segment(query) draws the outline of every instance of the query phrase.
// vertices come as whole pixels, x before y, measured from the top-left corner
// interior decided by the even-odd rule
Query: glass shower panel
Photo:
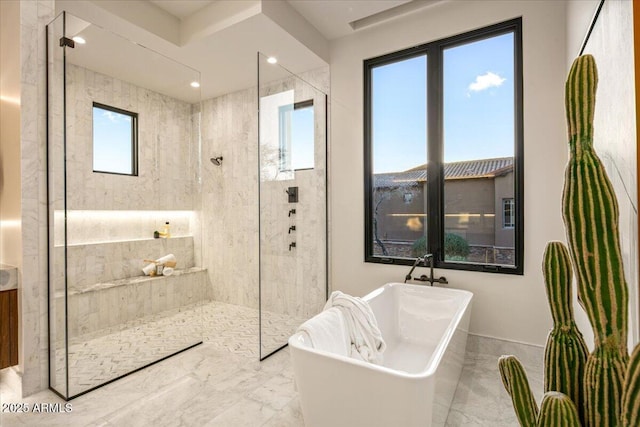
[[[289,336],[293,334],[299,325],[322,310],[327,297],[327,222],[326,175],[327,146],[326,141],[326,120],[327,96],[322,91],[278,65],[269,62],[266,56],[258,53],[259,139],[260,274],[260,358],[263,359],[286,345]],[[315,72],[309,71],[308,77],[313,78]]]
[[[199,117],[200,111],[200,89],[190,83],[201,81],[198,72],[119,36],[64,12],[56,21],[49,25],[49,118],[50,264],[50,307],[51,341],[61,345],[51,346],[51,375],[60,394],[71,398],[202,342],[202,308],[206,295],[206,272],[201,266],[201,232],[198,217],[201,201]]]
[[[64,17],[60,14],[47,28],[48,123],[47,167],[49,171],[47,192],[48,196],[48,216],[50,249],[48,255],[50,296],[49,301],[49,386],[64,397],[68,396],[67,383],[67,369],[66,302],[65,290],[66,272],[66,263],[63,249],[66,242],[66,226],[63,213],[65,208],[64,133],[64,48],[60,48],[56,42],[64,36]]]

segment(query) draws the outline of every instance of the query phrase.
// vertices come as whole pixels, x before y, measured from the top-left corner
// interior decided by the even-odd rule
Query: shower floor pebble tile
[[[71,400],[72,413],[0,413],[0,426],[51,426],[162,427],[166,426],[259,427],[303,427],[304,423],[295,386],[288,347],[261,362],[257,358],[257,326],[250,322],[244,324],[246,334],[224,334],[223,338],[205,337],[205,343],[75,399]],[[478,426],[505,427],[518,425],[508,396],[502,386],[497,367],[497,356],[484,347],[472,345],[468,351],[463,371],[446,424],[447,427]],[[50,391],[42,391],[23,400],[14,395],[5,382],[0,381],[0,402],[47,403],[58,403],[64,406],[65,402]],[[210,308],[229,317],[216,319],[237,332],[243,328],[238,319],[257,318],[257,314],[251,314],[246,308],[224,305]],[[542,391],[541,364],[536,363],[537,358],[524,353],[525,364],[533,391]],[[534,348],[534,353],[541,353],[541,349]]]

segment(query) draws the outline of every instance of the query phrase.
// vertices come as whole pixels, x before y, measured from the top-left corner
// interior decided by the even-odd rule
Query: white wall
[[[567,74],[573,61],[577,56],[584,40],[588,29],[597,8],[601,0],[571,0],[566,2],[566,32]]]
[[[523,20],[524,94],[525,222],[524,276],[444,270],[437,273],[447,277],[450,287],[471,290],[474,296],[470,333],[529,343],[543,345],[552,321],[547,305],[541,268],[542,257],[547,241],[564,239],[561,211],[561,197],[564,167],[567,157],[564,105],[564,82],[566,70],[565,31],[565,3],[553,1],[457,1],[446,2],[332,42],[331,49],[331,107],[330,196],[331,216],[332,288],[356,295],[362,295],[387,282],[403,280],[407,267],[364,263],[363,148],[363,59],[449,36],[520,16]]]

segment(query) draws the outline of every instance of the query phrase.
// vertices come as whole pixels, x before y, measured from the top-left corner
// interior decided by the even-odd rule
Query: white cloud
[[[104,110],[103,112],[103,116],[110,120],[112,122],[116,122],[120,119],[119,115],[111,111]]]
[[[507,79],[489,71],[482,75],[478,75],[473,83],[472,83],[467,87],[471,91],[477,92],[485,90],[492,87],[498,87],[502,85]]]

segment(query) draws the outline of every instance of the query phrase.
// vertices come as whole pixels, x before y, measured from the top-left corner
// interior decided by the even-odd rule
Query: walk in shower
[[[224,95],[210,90],[202,97],[200,72],[65,12],[47,26],[48,108],[49,294],[49,386],[67,400],[203,342],[213,354],[233,360],[258,361],[281,349],[300,324],[321,310],[327,298],[327,116],[328,65],[317,63],[296,75],[258,53],[257,80],[247,81],[247,87]],[[207,77],[217,76],[213,69],[205,69]]]
[[[202,268],[200,115],[199,72],[81,19],[64,12],[47,26],[48,205],[49,209],[49,386],[67,400],[202,342],[201,306],[208,296],[206,270]]]

